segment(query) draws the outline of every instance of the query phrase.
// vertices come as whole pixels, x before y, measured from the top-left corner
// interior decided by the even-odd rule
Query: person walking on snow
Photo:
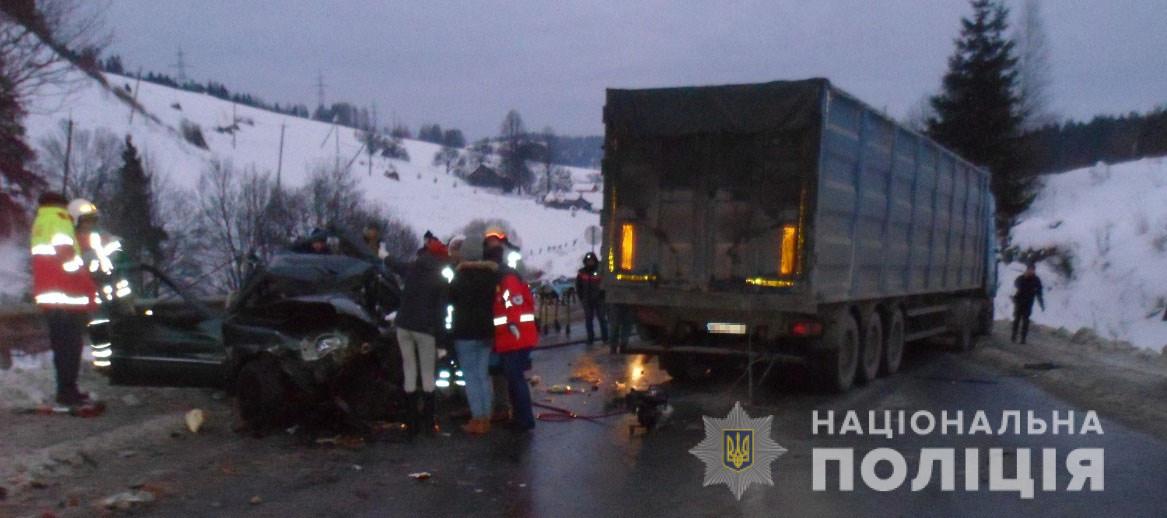
[[[601,276],[599,272],[599,262],[597,256],[590,251],[583,257],[583,267],[578,270],[575,282],[577,295],[584,311],[588,346],[594,342],[595,336],[593,320],[598,320],[602,341],[606,343],[609,341],[608,332],[608,322],[606,312],[604,308],[604,293],[601,283]]]
[[[49,192],[42,195],[31,233],[31,247],[34,300],[46,317],[56,373],[56,403],[72,406],[89,403],[89,395],[80,391],[77,384],[83,347],[83,337],[89,313],[96,309],[95,293],[97,289],[85,265],[72,220],[66,209],[66,199],[61,194]]]
[[[1020,326],[1020,343],[1025,345],[1029,326],[1033,304],[1036,299],[1044,312],[1043,289],[1041,279],[1035,274],[1035,264],[1028,264],[1024,273],[1016,278],[1014,284],[1017,292],[1013,295],[1014,307],[1014,318],[1012,324],[1011,342],[1017,342],[1019,326]]]
[[[437,337],[444,329],[446,282],[441,273],[448,257],[447,247],[428,231],[425,235],[425,243],[405,273],[401,307],[396,318],[397,338],[402,357],[404,376],[403,389],[406,396],[406,414],[408,428],[411,436],[424,429],[430,434],[440,431],[435,416],[436,404],[434,375],[437,355]],[[419,378],[422,391],[421,401],[422,411],[418,412],[419,397],[417,393]]]
[[[499,264],[499,282],[496,286],[493,305],[494,350],[499,354],[506,379],[512,413],[512,429],[517,432],[526,432],[536,427],[532,409],[529,386],[522,373],[530,367],[530,352],[538,343],[538,331],[535,321],[534,299],[529,288],[512,265],[518,262],[518,253],[507,239],[505,233],[491,230],[484,239],[484,258]]]

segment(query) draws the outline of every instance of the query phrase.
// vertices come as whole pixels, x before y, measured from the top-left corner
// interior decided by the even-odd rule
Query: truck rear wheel
[[[902,362],[904,350],[904,322],[903,313],[897,308],[893,308],[888,312],[887,327],[885,337],[883,359],[880,370],[882,375],[888,376],[896,373],[899,369]]]
[[[970,351],[974,349],[976,344],[974,333],[975,322],[977,318],[976,309],[973,303],[967,300],[962,300],[955,303],[952,308],[951,322],[952,332],[954,336],[956,348],[961,351]]]
[[[826,348],[818,359],[819,374],[820,380],[826,390],[836,392],[845,392],[852,386],[860,360],[860,337],[858,327],[853,317],[845,311],[841,313],[829,323],[822,338]]]
[[[864,383],[874,380],[878,374],[883,355],[883,329],[880,316],[876,310],[872,310],[864,319],[864,331],[861,343],[861,355],[857,374],[859,382]]]

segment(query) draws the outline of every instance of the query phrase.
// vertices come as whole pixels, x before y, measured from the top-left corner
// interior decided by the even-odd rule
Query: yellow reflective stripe
[[[535,315],[530,313],[526,314],[522,314],[520,317],[519,321],[522,322],[534,322],[535,320]]]
[[[72,305],[88,305],[90,301],[88,297],[84,296],[70,296],[62,292],[50,292],[36,295],[35,300],[37,304]]]
[[[507,317],[503,316],[501,317],[495,317],[493,320],[495,326],[507,325]]]
[[[31,255],[38,256],[36,255],[47,256],[56,256],[56,249],[52,245],[42,244],[40,245],[36,245],[31,247]]]

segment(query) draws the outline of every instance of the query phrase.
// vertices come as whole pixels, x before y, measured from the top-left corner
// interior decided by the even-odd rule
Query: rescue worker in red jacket
[[[44,313],[47,321],[57,377],[57,403],[67,405],[76,405],[88,402],[88,394],[81,392],[77,385],[83,346],[83,336],[90,312],[96,308],[95,297],[96,287],[82,259],[79,241],[76,236],[73,223],[66,209],[66,199],[58,193],[46,193],[40,197],[38,211],[31,231],[31,246],[34,300]]]
[[[505,232],[491,231],[485,237],[483,248],[484,259],[499,263],[499,283],[496,289],[493,312],[495,333],[494,350],[500,356],[512,409],[512,428],[518,432],[527,432],[535,427],[529,388],[523,374],[530,366],[530,352],[538,343],[538,331],[535,321],[535,311],[534,298],[529,288],[515,269],[520,257],[516,248],[508,242]]]

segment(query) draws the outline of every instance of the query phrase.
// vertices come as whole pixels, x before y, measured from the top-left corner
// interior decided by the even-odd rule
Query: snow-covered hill
[[[142,82],[136,99],[152,117],[135,114],[131,123],[131,106],[94,80],[78,74],[80,88],[67,95],[52,91],[40,92],[24,121],[33,147],[46,136],[60,134],[62,120],[71,117],[77,130],[105,129],[120,137],[129,133],[151,167],[177,188],[196,190],[200,174],[212,159],[229,159],[239,170],[253,165],[259,171],[275,172],[280,158],[281,127],[284,132],[282,179],[285,186],[296,187],[304,184],[314,163],[332,165],[338,154],[342,165],[351,162],[352,171],[367,199],[413,227],[419,234],[428,229],[441,236],[451,235],[475,218],[501,218],[512,224],[521,239],[528,266],[551,275],[571,274],[588,248],[584,238],[585,228],[599,223],[597,214],[544,208],[531,199],[503,195],[470,186],[438,166],[431,165],[439,146],[427,142],[404,140],[411,162],[374,156],[371,171],[355,130],[341,127],[338,142],[330,124],[293,117],[231,103],[209,96]],[[209,147],[208,151],[187,143],[181,133],[182,124],[198,124]],[[106,75],[112,88],[132,88],[134,79],[121,76]],[[586,183],[597,171],[567,167],[576,182]],[[240,124],[233,136],[215,129],[230,126],[234,116]],[[391,169],[397,171],[400,180],[388,179],[384,173]]]
[[[1022,250],[1056,247],[1068,258],[1072,273],[1068,278],[1064,268],[1054,268],[1055,260],[1039,263],[1038,273],[1046,287],[1046,311],[1035,309],[1034,322],[1075,331],[1082,327],[1091,327],[1103,338],[1130,342],[1137,346],[1158,351],[1167,345],[1167,322],[1162,320],[1167,300],[1167,158],[1150,158],[1142,160],[1111,165],[1103,164],[1045,177],[1042,190],[1013,233],[1014,241]],[[1020,264],[1001,265],[1001,286],[996,301],[997,318],[1011,317],[1013,281],[1023,268]]]

